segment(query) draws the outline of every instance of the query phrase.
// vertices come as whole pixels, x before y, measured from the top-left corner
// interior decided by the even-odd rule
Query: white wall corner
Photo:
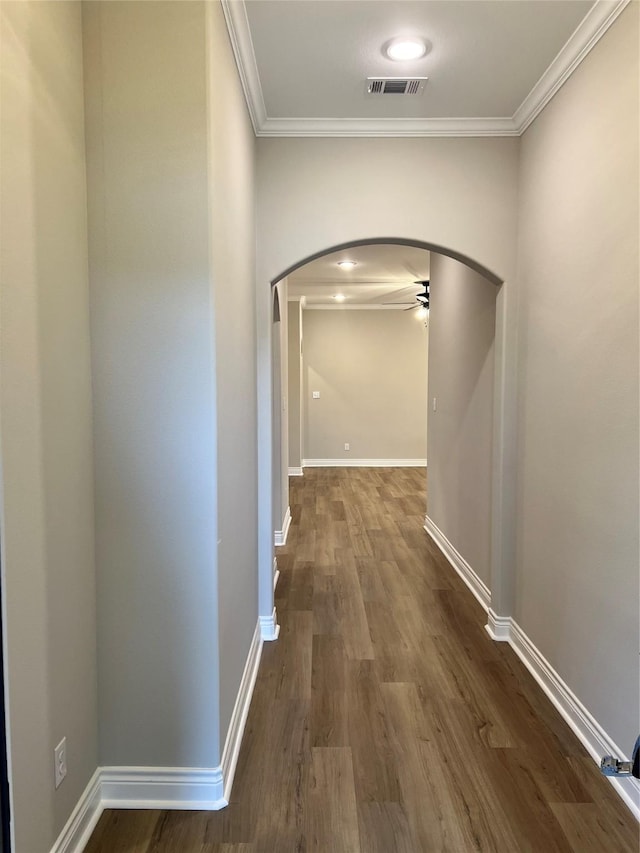
[[[490,637],[495,641],[500,642],[509,642],[511,629],[512,618],[508,616],[500,616],[494,612],[490,607],[488,610],[488,620],[485,628]]]
[[[261,628],[262,641],[273,641],[277,640],[280,631],[280,627],[277,622],[276,608],[274,607],[271,615],[267,616],[260,616],[259,620]]]
[[[99,767],[93,775],[58,838],[51,849],[50,853],[82,853],[104,809],[101,794],[101,772]]]
[[[283,546],[285,545],[291,523],[291,518],[290,507],[287,507],[283,521],[283,526],[281,530],[275,531],[274,538],[274,542],[275,546]]]
[[[288,471],[289,476],[303,476],[303,468],[301,467],[293,467],[289,466]]]
[[[516,622],[511,619],[510,634],[510,644],[520,659],[574,733],[598,765],[603,756],[610,754],[628,761],[630,756],[618,746],[584,706]],[[607,777],[620,797],[638,820],[640,820],[640,781],[632,777]]]
[[[259,668],[263,642],[261,621],[258,619],[246,661],[245,666],[233,711],[222,755],[223,798],[226,805],[230,800],[231,791],[244,731]]]
[[[481,605],[485,611],[489,611],[491,596],[490,590],[468,563],[449,541],[445,535],[427,515],[425,519],[424,528]]]

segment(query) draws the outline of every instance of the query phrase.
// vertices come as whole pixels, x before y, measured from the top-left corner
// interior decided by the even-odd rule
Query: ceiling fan
[[[413,285],[408,286],[404,289],[414,288],[412,287],[417,284],[422,286],[423,290],[415,295],[415,301],[409,302],[388,302],[383,304],[407,305],[410,307],[403,309],[406,311],[410,311],[419,308],[423,308],[428,311],[429,305],[429,279],[423,280],[415,281]]]

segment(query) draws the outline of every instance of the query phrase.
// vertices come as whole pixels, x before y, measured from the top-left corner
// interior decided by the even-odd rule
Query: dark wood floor
[[[224,812],[104,812],[86,853],[311,853],[400,853],[490,851],[501,853],[639,851],[639,833],[635,821],[508,646],[489,640],[482,610],[422,529],[425,504],[425,471],[420,469],[306,469],[304,478],[292,478],[292,523],[287,546],[279,550],[280,581],[276,592],[281,638],[265,647],[237,770],[231,804]]]

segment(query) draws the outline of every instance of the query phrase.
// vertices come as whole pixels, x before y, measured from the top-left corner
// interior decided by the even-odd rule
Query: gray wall
[[[314,310],[303,310],[304,346],[304,458],[337,460],[362,459],[426,459],[427,332],[422,321],[416,319],[414,312],[391,310]],[[320,399],[312,399],[312,391],[320,391]],[[350,443],[350,451],[344,451],[344,442]]]
[[[348,241],[392,237],[424,241],[456,251],[484,265],[507,283],[501,290],[500,310],[503,322],[497,331],[496,342],[504,377],[500,429],[504,436],[505,456],[493,461],[504,468],[502,506],[507,516],[514,509],[514,467],[509,458],[515,435],[515,417],[513,369],[515,362],[515,281],[519,139],[261,139],[257,141],[257,239],[258,417],[260,613],[269,613],[273,606],[272,563],[272,476],[270,452],[272,438],[270,284],[291,267],[316,253]],[[507,532],[500,541],[500,556],[507,575],[515,569],[510,520],[502,527],[498,518],[498,530]]]
[[[625,752],[630,752],[638,732],[638,645],[639,639],[638,562],[638,363],[638,185],[638,3],[631,3],[523,137],[520,179],[520,326],[518,476],[518,622],[580,699]]]
[[[213,317],[210,273],[205,9],[202,3],[113,2],[84,4],[84,27],[94,394],[100,729],[100,761],[108,765],[215,766],[219,761],[216,544],[216,436]]]
[[[218,449],[218,566],[221,745],[224,742],[257,619],[257,485],[255,295],[254,150],[255,140],[235,66],[221,9],[218,3],[209,3],[207,32],[209,88],[209,175],[211,227],[210,231],[215,313]]]
[[[433,252],[431,258],[429,361],[429,469],[427,514],[485,583],[490,587],[491,531],[491,498],[495,323],[497,287],[463,264]],[[432,411],[435,397],[437,411]]]
[[[518,156],[520,141],[514,138],[449,139],[333,138],[260,138],[257,142],[258,168],[258,266],[261,277],[258,287],[263,307],[268,302],[269,282],[313,254],[351,240],[396,237],[426,241],[454,250],[484,265],[501,279],[513,280],[515,271]]]
[[[0,57],[2,114],[0,187],[2,312],[0,405],[2,469],[2,555],[13,809],[17,853],[48,853],[97,766],[96,638],[87,237],[82,74],[81,6],[76,3],[0,3]],[[60,788],[54,789],[53,749],[65,735],[67,739],[68,773]]]
[[[210,766],[219,760],[219,730],[225,731],[254,621],[253,541],[237,543],[253,522],[221,512],[218,534],[216,496],[235,472],[217,465],[217,429],[221,452],[251,451],[253,380],[249,364],[251,234],[250,135],[218,8],[195,3],[86,3],[85,53],[95,406],[97,553],[99,571],[102,762]],[[638,363],[637,316],[638,152],[637,5],[632,3],[520,141],[513,139],[265,139],[258,141],[258,311],[260,555],[270,565],[261,589],[261,614],[271,608],[271,441],[269,283],[295,262],[345,240],[392,236],[427,240],[475,259],[506,279],[513,306],[519,218],[521,305],[518,352],[509,307],[500,348],[506,362],[519,365],[518,621],[594,715],[626,750],[636,736],[638,623]],[[85,217],[79,4],[2,2],[2,375],[3,551],[14,805],[19,852],[46,853],[96,765],[95,651]],[[230,323],[239,305],[248,313],[219,347],[211,278],[239,289],[219,296],[221,316]],[[56,793],[51,782],[51,751],[63,733],[68,737],[69,777]],[[256,509],[250,457],[239,469],[249,519]],[[215,392],[226,398],[230,418],[248,418],[237,438],[215,407]],[[206,90],[207,62],[231,84],[226,94]],[[234,252],[212,259],[210,249],[224,250],[231,228],[243,235]],[[220,534],[220,606],[230,621],[218,627],[216,541]],[[239,362],[221,369],[218,392],[213,369],[215,353]],[[218,635],[225,645],[223,672],[216,672]],[[241,401],[230,397],[234,382],[247,383]],[[227,206],[235,204],[228,232],[223,222]]]
[[[301,302],[292,300],[288,304],[288,432],[289,454],[288,463],[290,467],[300,468],[302,464],[302,413],[301,409],[302,357],[302,327]]]

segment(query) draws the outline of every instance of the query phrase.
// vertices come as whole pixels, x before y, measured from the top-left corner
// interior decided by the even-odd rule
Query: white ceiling
[[[230,36],[257,135],[519,135],[617,16],[628,0],[420,0],[229,0],[222,0]],[[367,76],[428,76],[423,95],[366,97]],[[398,35],[420,35],[432,44],[425,58],[409,63],[394,63],[383,54],[383,44]]]
[[[430,253],[426,250],[408,246],[384,244],[362,246],[325,255],[303,266],[288,277],[288,299],[298,299],[304,295],[306,307],[328,306],[341,308],[390,305],[416,304],[415,295],[422,290],[422,286],[413,282],[429,279]],[[358,263],[351,271],[342,270],[336,263],[341,260],[353,260]],[[338,292],[346,297],[344,302],[337,302],[334,297]]]

